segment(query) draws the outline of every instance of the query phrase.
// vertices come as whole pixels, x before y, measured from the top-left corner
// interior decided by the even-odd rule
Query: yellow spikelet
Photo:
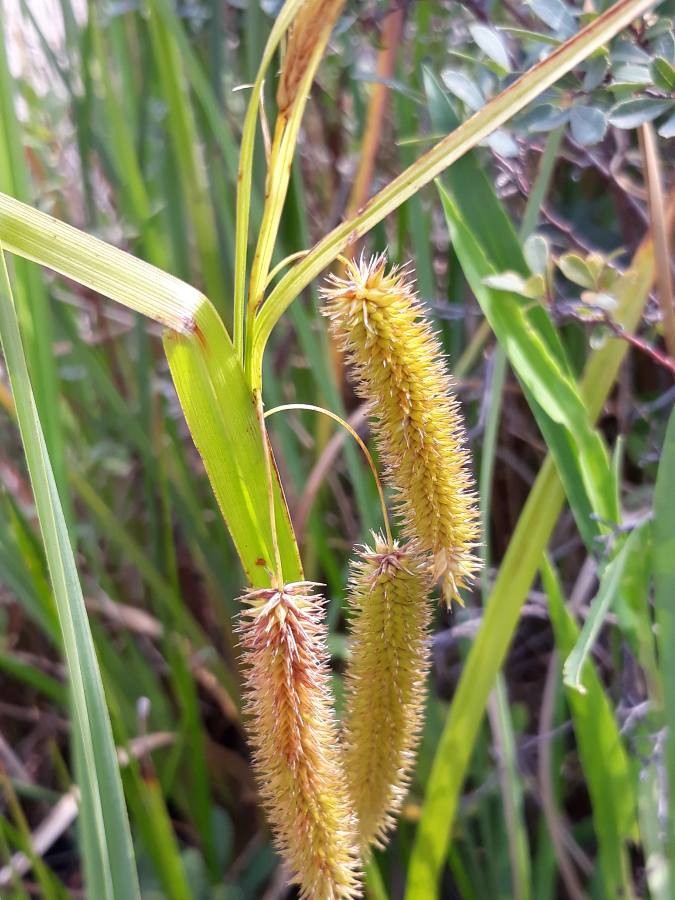
[[[275,589],[252,590],[241,598],[245,606],[239,626],[246,674],[246,708],[251,717],[251,732],[255,767],[267,813],[279,849],[301,891],[300,897],[315,900],[348,900],[359,896],[358,854],[354,817],[349,807],[338,742],[337,728],[332,712],[328,676],[322,598],[313,592],[314,584],[302,582]]]
[[[421,549],[434,554],[434,578],[442,578],[445,601],[460,600],[459,589],[470,584],[479,564],[473,552],[478,540],[478,519],[468,454],[464,447],[464,428],[457,402],[451,393],[451,383],[440,345],[403,269],[386,270],[384,254],[369,261],[350,261],[342,278],[332,276],[322,292],[325,314],[330,318],[332,331],[353,366],[359,394],[371,403],[374,428],[387,479],[394,486],[403,534],[418,541]]]
[[[291,27],[277,91],[277,104],[280,115],[285,115],[296,100],[300,84],[318,44],[325,45],[346,0],[305,0],[298,11]]]
[[[374,535],[374,549],[364,547],[351,565],[349,603],[353,612],[351,654],[346,680],[347,706],[345,717],[345,764],[349,793],[356,810],[362,847],[364,851],[372,844],[382,847],[405,797],[423,718],[425,683],[429,662],[427,642],[430,613],[428,597],[432,582],[429,560],[412,545],[387,544],[381,535]]]

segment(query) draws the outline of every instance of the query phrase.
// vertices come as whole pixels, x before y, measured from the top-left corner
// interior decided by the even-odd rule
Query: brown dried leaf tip
[[[301,897],[316,900],[346,900],[360,896],[355,824],[349,805],[341,763],[336,722],[332,713],[322,597],[314,592],[315,584],[300,582],[283,587],[248,591],[241,599],[245,605],[239,626],[246,670],[245,696],[254,753],[254,762],[262,796],[278,847],[301,890]]]
[[[277,104],[280,115],[286,114],[293,105],[297,97],[300,84],[306,72],[313,54],[319,44],[325,45],[344,5],[345,0],[305,0],[298,10],[291,26],[277,91]]]
[[[406,794],[424,714],[425,685],[429,662],[427,641],[430,616],[429,594],[432,584],[430,561],[412,545],[388,544],[381,535],[374,535],[374,548],[363,547],[351,565],[349,603],[353,612],[351,650],[346,680],[347,706],[345,717],[345,764],[350,795],[356,809],[362,846],[365,852],[370,845],[383,846]]]
[[[359,394],[371,403],[374,429],[387,480],[394,486],[403,533],[419,542],[421,549],[433,553],[435,578],[442,578],[445,600],[460,599],[458,590],[470,584],[480,564],[473,553],[479,538],[478,516],[463,423],[457,401],[451,394],[451,382],[441,347],[410,282],[408,273],[396,267],[387,271],[384,254],[370,260],[350,261],[342,278],[332,275],[322,292],[325,314],[330,318],[332,333],[346,352],[353,367]]]

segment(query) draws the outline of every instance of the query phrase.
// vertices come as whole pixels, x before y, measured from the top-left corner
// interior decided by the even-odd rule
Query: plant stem
[[[276,521],[274,491],[274,484],[272,474],[271,447],[265,424],[265,417],[261,394],[256,392],[255,396],[257,412],[263,446],[263,453],[266,477],[271,536],[274,556],[276,586],[281,589],[284,585],[282,564],[277,532]]]

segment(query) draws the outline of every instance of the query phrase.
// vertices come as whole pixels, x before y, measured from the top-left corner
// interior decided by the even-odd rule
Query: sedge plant
[[[329,689],[324,606],[316,585],[308,583],[268,437],[263,412],[263,354],[272,330],[294,299],[356,240],[652,5],[652,0],[620,0],[514,82],[316,244],[271,271],[299,130],[312,81],[342,6],[337,0],[287,0],[279,12],[265,47],[244,120],[237,185],[232,337],[209,299],[197,289],[124,252],[5,195],[0,195],[0,240],[6,250],[50,268],[157,321],[165,327],[164,348],[183,411],[241,562],[246,581],[239,623],[250,734],[260,788],[277,844],[304,897],[347,898],[361,896],[361,858],[386,839],[405,792],[421,721],[431,586],[440,579],[446,600],[457,599],[476,571],[477,515],[461,421],[437,343],[404,273],[388,269],[383,257],[367,262],[346,261],[346,274],[325,286],[325,308],[338,341],[349,351],[359,392],[374,405],[374,426],[388,482],[392,485],[405,543],[394,541],[384,508],[385,535],[374,535],[372,546],[355,550],[350,586],[352,646],[343,736],[340,742]],[[248,261],[254,149],[262,135],[267,163],[262,217],[250,267]],[[270,129],[261,101],[279,46],[288,32],[277,84],[277,116]],[[378,740],[378,721],[367,717],[372,706],[380,707],[387,740]],[[150,4],[150,17],[161,15],[162,4]]]

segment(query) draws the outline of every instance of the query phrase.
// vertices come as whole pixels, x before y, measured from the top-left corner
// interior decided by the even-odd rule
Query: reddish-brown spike
[[[277,107],[280,115],[286,115],[296,100],[300,84],[309,64],[312,54],[316,49],[318,43],[326,43],[346,0],[305,0],[296,15],[290,30],[277,91]]]
[[[354,818],[349,806],[340,755],[337,728],[332,711],[323,618],[323,599],[314,592],[315,585],[303,582],[276,589],[251,590],[240,599],[245,604],[239,626],[246,673],[245,697],[254,751],[254,761],[261,792],[278,847],[301,891],[301,897],[316,900],[349,900],[360,896],[358,852]]]

